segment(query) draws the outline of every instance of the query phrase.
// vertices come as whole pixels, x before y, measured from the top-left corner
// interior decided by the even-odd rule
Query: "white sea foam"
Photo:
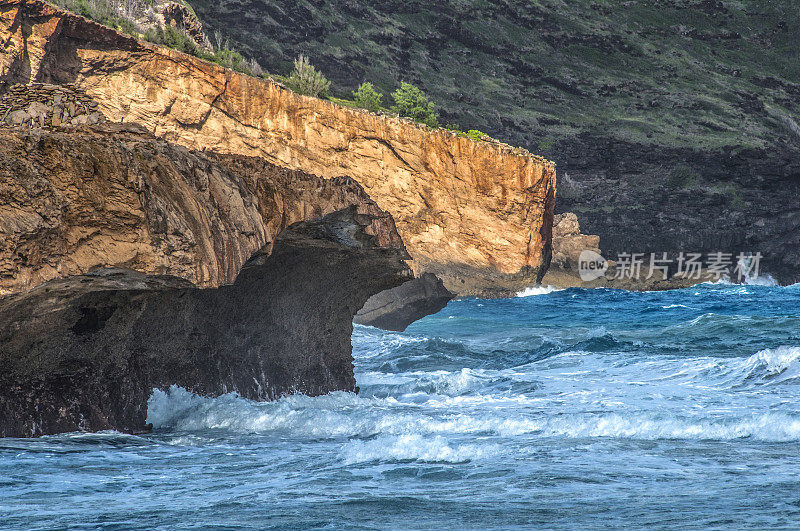
[[[174,385],[168,392],[154,390],[148,402],[147,420],[157,429],[169,429],[181,431],[226,430],[243,433],[289,432],[316,437],[348,436],[361,434],[363,426],[351,422],[346,412],[366,400],[347,393],[333,393],[324,397],[314,398],[299,395],[285,398],[274,402],[256,402],[244,399],[233,393],[212,399],[198,396]]]
[[[242,433],[277,433],[282,436],[343,439],[355,437],[368,440],[351,440],[344,443],[342,458],[349,463],[377,460],[405,460],[460,462],[498,452],[497,438],[533,437],[661,439],[728,440],[746,438],[767,441],[800,441],[800,413],[774,411],[753,411],[753,407],[731,404],[716,413],[699,410],[675,412],[657,407],[657,402],[648,405],[629,393],[634,383],[624,383],[628,391],[616,385],[614,373],[605,373],[605,377],[612,388],[599,395],[578,386],[556,398],[563,406],[553,406],[555,397],[518,395],[505,397],[476,394],[466,396],[420,395],[422,402],[409,397],[368,398],[342,393],[313,398],[296,396],[269,403],[255,403],[230,394],[216,399],[200,398],[177,387],[165,392],[155,391],[149,402],[148,419],[158,429],[194,432],[219,429]],[[688,384],[697,381],[697,389],[712,389],[715,381],[722,387],[749,381],[761,385],[800,377],[800,350],[795,346],[761,351],[746,359],[711,358],[689,362],[648,363],[649,370],[668,375],[651,381],[645,389],[648,395],[659,396],[661,380],[668,388],[685,389],[687,397],[698,395]],[[466,445],[452,442],[452,437],[486,437],[481,443]],[[631,398],[636,400],[639,409],[628,411]],[[680,400],[676,394],[670,400]]]
[[[776,413],[769,413],[736,418],[717,419],[699,418],[701,419],[661,416],[654,413],[625,415],[613,413],[598,415],[582,415],[550,418],[543,423],[540,432],[541,436],[579,438],[609,437],[650,440],[665,439],[710,440],[729,440],[747,438],[764,441],[781,442],[800,441],[800,417]]]
[[[405,434],[394,436],[381,436],[375,439],[366,441],[358,440],[349,441],[342,449],[341,455],[346,464],[351,464],[378,461],[397,461],[408,460],[428,462],[438,462],[461,463],[496,455],[500,450],[499,446],[494,444],[455,444],[440,436],[427,437],[419,434]]]
[[[570,351],[516,367],[496,370],[469,368],[453,371],[411,371],[394,374],[372,371],[359,377],[364,396],[339,392],[320,397],[291,396],[274,402],[253,402],[232,394],[213,399],[199,397],[180,388],[153,392],[148,404],[148,420],[158,430],[180,436],[216,437],[210,430],[338,441],[341,459],[348,463],[400,460],[462,462],[481,458],[506,447],[507,442],[521,438],[590,438],[720,440],[747,439],[784,442],[800,442],[800,412],[790,406],[800,381],[800,346],[789,345],[760,351],[748,357],[640,357],[623,353],[613,355]],[[174,445],[192,444],[176,437]],[[594,335],[603,335],[601,326]]]
[[[706,285],[723,285],[727,286],[734,285],[738,285],[730,280],[731,279],[725,278],[720,278],[715,281],[706,281],[701,284]]]
[[[715,281],[708,281],[702,283],[706,285],[719,286],[753,286],[776,287],[780,285],[770,274],[765,274],[757,277],[746,277],[743,282],[734,282],[727,278],[721,278]]]
[[[671,363],[675,368],[675,372],[666,378],[674,380],[681,379],[686,384],[721,389],[733,389],[745,387],[783,384],[800,378],[800,348],[792,346],[783,346],[773,349],[765,349],[747,358],[698,358],[690,360],[676,360],[672,362],[663,362],[663,370]]]
[[[748,285],[760,286],[773,287],[779,286],[779,284],[770,274],[767,274],[756,277],[749,277],[745,280],[745,284]]]
[[[431,373],[425,373],[416,375],[415,382],[418,389],[425,390],[432,394],[437,394],[451,396],[457,396],[481,386],[485,383],[486,377],[480,371],[476,371],[468,368],[464,368],[459,372],[438,371]]]
[[[525,288],[524,290],[517,293],[517,297],[528,297],[533,296],[546,295],[554,292],[563,291],[563,288],[559,288],[552,286],[536,286]]]
[[[785,381],[800,378],[800,348],[792,346],[784,346],[774,349],[766,349],[759,352],[748,358],[745,363],[745,368],[748,369],[748,376],[769,379],[775,381]]]

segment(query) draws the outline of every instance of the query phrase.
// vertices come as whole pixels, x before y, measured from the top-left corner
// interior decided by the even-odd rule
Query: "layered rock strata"
[[[378,209],[352,206],[319,219],[297,223],[282,231],[272,246],[253,255],[232,285],[201,290],[176,277],[149,276],[129,270],[105,269],[85,275],[50,281],[29,292],[0,298],[0,437],[26,437],[74,431],[116,430],[131,433],[146,432],[147,400],[153,390],[177,385],[206,397],[235,392],[248,399],[265,400],[295,393],[317,395],[337,390],[355,391],[351,351],[352,317],[371,295],[405,282],[411,273],[403,261],[407,256],[389,218]]]
[[[433,130],[392,116],[373,114],[298,95],[273,82],[241,75],[177,52],[147,44],[34,0],[0,0],[0,39],[6,43],[0,54],[0,81],[11,83],[38,81],[79,86],[99,103],[99,108],[110,120],[140,123],[156,135],[191,148],[260,156],[274,163],[329,178],[346,175],[356,179],[380,207],[392,215],[413,259],[415,273],[431,272],[441,277],[448,289],[460,295],[505,295],[539,280],[549,264],[552,217],[555,200],[555,168],[551,162],[511,146],[462,138],[446,130]]]
[[[355,204],[367,214],[378,208],[355,181],[347,178],[323,179],[297,171],[286,170],[256,158],[196,152],[158,140],[138,126],[112,123],[93,126],[55,128],[51,130],[0,129],[0,295],[26,291],[50,279],[85,273],[103,266],[125,267],[151,274],[173,275],[187,280],[202,288],[232,283],[245,261],[256,251],[270,244],[283,229],[295,222],[312,219]]]

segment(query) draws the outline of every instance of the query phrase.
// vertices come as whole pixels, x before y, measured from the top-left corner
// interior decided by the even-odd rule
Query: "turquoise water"
[[[452,302],[443,312],[412,325],[406,333],[392,333],[356,326],[354,341],[359,396],[342,393],[317,398],[293,397],[273,403],[254,403],[232,396],[204,400],[178,389],[152,395],[148,418],[157,426],[153,435],[77,434],[30,440],[0,440],[0,526],[11,528],[250,528],[471,528],[533,526],[548,528],[651,527],[800,528],[800,287],[704,285],[663,294],[574,289],[506,300]]]

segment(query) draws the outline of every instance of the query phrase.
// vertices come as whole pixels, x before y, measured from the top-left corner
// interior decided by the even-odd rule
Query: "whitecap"
[[[563,291],[563,288],[558,288],[553,286],[547,285],[549,286],[534,286],[526,288],[524,290],[517,293],[517,297],[528,297],[533,296],[546,295],[554,292]]]
[[[800,348],[792,346],[783,346],[773,349],[766,349],[758,352],[747,359],[744,364],[747,378],[758,378],[778,382],[794,379],[800,377]]]
[[[666,416],[658,416],[654,414],[621,414],[613,413],[597,415],[574,415],[550,418],[545,422],[538,434],[549,437],[589,438],[604,437],[651,440],[665,439],[692,440],[718,440],[722,441],[746,438],[762,441],[779,442],[791,442],[800,440],[800,417],[779,413],[756,414],[747,417],[718,419],[708,418],[686,418]]]
[[[770,274],[766,274],[756,277],[749,277],[745,280],[745,284],[754,286],[775,287],[779,286],[779,284]]]
[[[440,436],[426,437],[419,434],[405,434],[397,436],[381,436],[371,440],[354,440],[345,444],[341,452],[341,456],[346,464],[352,464],[376,461],[409,461],[463,463],[496,455],[500,449],[497,445],[489,444],[455,444]]]

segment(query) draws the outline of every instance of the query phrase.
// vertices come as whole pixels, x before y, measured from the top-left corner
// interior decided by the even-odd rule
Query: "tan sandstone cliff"
[[[159,140],[139,126],[128,124],[100,124],[92,126],[62,126],[47,130],[0,129],[0,295],[23,292],[53,278],[79,274],[108,265],[129,268],[151,274],[175,275],[204,288],[233,283],[245,262],[258,251],[271,245],[277,235],[291,224],[320,217],[354,205],[359,215],[369,215],[374,220],[365,233],[374,235],[382,247],[403,249],[392,218],[378,209],[355,181],[343,178],[329,180],[275,166],[258,158],[197,152]]]
[[[555,169],[553,163],[517,148],[460,138],[445,130],[431,130],[403,119],[342,107],[323,100],[300,96],[272,82],[238,74],[195,58],[135,40],[39,1],[0,0],[0,83],[10,84],[36,81],[58,84],[73,83],[98,102],[100,111],[111,121],[138,122],[157,136],[191,148],[258,156],[279,165],[328,178],[347,175],[356,179],[381,208],[391,213],[412,258],[415,273],[432,272],[442,277],[449,289],[462,295],[476,294],[489,295],[515,290],[538,281],[549,265],[553,208],[555,199]]]

